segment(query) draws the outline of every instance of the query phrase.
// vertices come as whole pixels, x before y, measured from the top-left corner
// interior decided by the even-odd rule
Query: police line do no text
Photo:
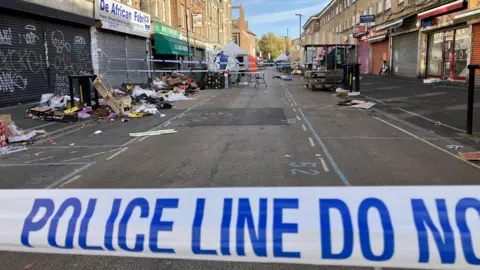
[[[476,269],[480,263],[480,212],[479,187],[370,187],[248,188],[137,190],[62,190],[42,191],[42,197],[35,191],[0,191],[0,230],[1,234],[0,249],[16,251],[147,257],[263,262],[303,263],[308,264],[405,267],[436,269]]]

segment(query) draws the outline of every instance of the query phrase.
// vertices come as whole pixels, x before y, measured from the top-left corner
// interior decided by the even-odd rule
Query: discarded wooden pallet
[[[117,115],[122,116],[124,115],[125,111],[131,108],[131,99],[129,96],[125,97],[119,96],[115,93],[108,83],[102,76],[98,76],[93,83],[94,87],[97,89],[98,93],[102,96],[106,103]]]

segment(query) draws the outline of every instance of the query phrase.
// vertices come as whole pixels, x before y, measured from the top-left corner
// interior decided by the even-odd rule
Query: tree
[[[264,59],[270,60],[270,61],[278,57],[281,53],[285,52],[285,38],[276,36],[274,33],[270,32],[265,35],[264,33],[258,42],[258,47],[259,51],[261,51]],[[291,40],[289,38],[287,41],[287,45],[289,49],[288,51],[291,52],[292,50]],[[269,54],[270,54],[270,59],[267,59]]]

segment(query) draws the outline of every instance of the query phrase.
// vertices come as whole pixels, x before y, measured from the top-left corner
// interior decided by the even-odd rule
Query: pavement
[[[423,80],[407,78],[364,75],[362,78],[361,91],[362,95],[378,104],[374,107],[383,113],[390,114],[415,126],[440,135],[446,137],[453,137],[465,144],[480,150],[480,87],[476,86],[475,93],[473,131],[475,136],[465,136],[467,120],[467,86],[465,83],[447,82],[428,84],[423,83]]]
[[[268,87],[255,88],[241,87],[222,90],[206,90],[194,96],[195,100],[177,102],[174,109],[166,111],[167,117],[153,116],[124,123],[119,121],[87,124],[58,135],[53,146],[48,140],[34,144],[26,151],[0,157],[1,182],[0,188],[29,188],[40,189],[139,188],[275,187],[292,186],[388,186],[411,185],[474,185],[479,183],[480,164],[467,162],[458,157],[456,149],[471,146],[465,145],[455,137],[445,136],[414,125],[401,115],[377,110],[364,110],[338,106],[338,99],[330,93],[307,90],[300,76],[289,82],[272,79],[273,71],[267,77]],[[293,269],[374,269],[370,268],[274,264],[263,264],[183,260],[36,254],[32,253],[0,252],[1,269]],[[171,127],[179,132],[174,134],[136,138],[127,135],[135,131],[157,130]],[[306,171],[298,168],[305,163],[316,165]],[[376,79],[365,78],[361,82],[367,86]],[[371,89],[364,94],[379,99]],[[103,130],[100,135],[93,134],[96,130]]]

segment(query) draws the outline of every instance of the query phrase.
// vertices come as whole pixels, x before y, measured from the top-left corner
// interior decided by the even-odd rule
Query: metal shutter
[[[43,25],[41,21],[29,18],[18,13],[12,16],[5,13],[0,12],[0,106],[4,106],[27,102],[40,100],[41,94],[52,92],[51,91],[48,84],[48,78],[45,51],[45,43]]]
[[[372,68],[371,73],[375,75],[379,75],[382,65],[382,59],[387,61],[388,64],[388,56],[389,42],[387,39],[386,41],[374,43],[371,44],[372,52]],[[384,57],[385,55],[387,59],[383,59]]]
[[[99,74],[103,76],[112,87],[120,87],[122,84],[127,82],[127,74],[125,70],[127,70],[125,42],[125,36],[104,31],[98,30],[97,33],[97,41],[99,64]]]
[[[148,79],[148,73],[144,71],[148,70],[147,61],[128,60],[127,64],[127,68],[129,71],[127,75],[127,79],[128,83],[135,84],[140,84],[147,83]],[[139,38],[131,36],[126,36],[127,59],[146,59],[147,55],[146,38]]]
[[[478,23],[472,26],[472,49],[471,64],[480,64],[480,23]],[[476,85],[480,86],[480,70],[477,70],[475,79]]]
[[[72,25],[65,23],[55,23],[49,22],[45,24],[45,29],[47,41],[49,69],[49,78],[52,91],[65,94],[69,94],[69,82],[68,75],[93,74],[91,57],[90,32],[89,28]],[[74,90],[77,95],[79,90],[75,80]]]
[[[366,74],[369,73],[369,66],[370,44],[366,42],[363,42],[359,41],[358,44],[358,63],[361,64],[360,67],[360,71],[362,74]]]
[[[418,44],[418,32],[413,32],[393,37],[392,64],[392,73],[394,76],[415,77],[417,76],[417,66]]]

